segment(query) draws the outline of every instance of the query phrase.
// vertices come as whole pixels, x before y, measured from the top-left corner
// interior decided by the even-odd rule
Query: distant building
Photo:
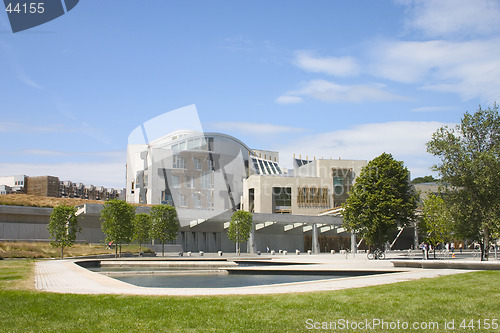
[[[3,193],[1,194],[21,193],[26,193],[26,189],[27,177],[26,175],[14,175],[16,176],[12,176],[0,177],[0,185],[4,185],[3,191],[7,193]]]
[[[38,196],[69,198],[75,198],[93,200],[100,200],[104,201],[112,199],[125,199],[125,193],[123,188],[119,190],[112,188],[107,188],[102,186],[86,185],[82,183],[74,183],[70,181],[60,181],[58,177],[50,176],[45,176],[31,177],[24,175],[19,176],[14,176],[0,177],[0,194],[4,194],[21,193]]]
[[[40,176],[36,177],[27,177],[27,194],[32,195],[38,196],[53,197],[59,197],[59,180],[57,177],[49,176]]]

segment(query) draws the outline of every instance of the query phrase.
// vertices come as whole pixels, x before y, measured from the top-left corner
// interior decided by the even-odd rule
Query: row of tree
[[[142,253],[142,245],[154,239],[162,243],[162,256],[164,256],[164,248],[165,242],[176,240],[179,224],[176,209],[168,205],[156,205],[152,207],[149,213],[140,213],[136,214],[134,205],[115,199],[106,202],[101,213],[102,229],[106,237],[106,242],[115,246],[115,256],[121,255],[121,245],[133,242],[139,243],[139,252]],[[52,246],[61,248],[61,260],[64,255],[64,248],[72,246],[81,228],[78,224],[76,213],[77,209],[73,206],[61,205],[54,208],[51,214],[48,229],[52,239]],[[249,239],[253,223],[252,214],[244,211],[236,211],[232,216],[228,231],[228,238],[236,244],[236,253],[240,254],[242,243]]]
[[[167,205],[158,205],[152,206],[149,214],[143,213],[136,214],[134,206],[124,201],[115,199],[106,202],[101,213],[102,229],[106,237],[106,242],[112,242],[116,247],[116,253],[119,247],[121,255],[121,245],[135,241],[140,244],[140,252],[142,252],[142,245],[150,240],[157,240],[161,242],[162,246],[162,255],[164,255],[164,248],[165,242],[176,240],[179,225],[176,211],[174,207]]]
[[[106,243],[115,245],[115,256],[121,255],[121,245],[133,242],[138,242],[140,246],[140,252],[142,252],[142,244],[154,239],[162,243],[162,255],[164,255],[164,248],[165,242],[176,240],[179,225],[176,211],[174,207],[166,205],[158,205],[151,207],[150,214],[142,213],[136,214],[134,206],[118,199],[114,199],[106,202],[101,213],[102,228],[103,232],[106,236]],[[78,224],[76,213],[77,209],[73,206],[61,205],[54,208],[50,216],[48,228],[52,240],[51,242],[52,246],[61,248],[61,260],[63,257],[65,247],[72,246],[81,228]]]
[[[423,203],[421,216],[417,218],[416,209],[419,201],[409,182],[409,172],[402,162],[397,161],[389,154],[384,153],[368,163],[359,176],[344,206],[344,227],[348,230],[356,233],[365,238],[371,247],[381,247],[395,231],[398,226],[402,226],[420,220],[419,228],[425,240],[431,244],[458,239],[466,239],[480,244],[482,254],[481,259],[487,261],[491,240],[499,237],[500,229],[500,117],[498,111],[498,107],[495,103],[492,108],[484,109],[480,108],[473,114],[466,113],[456,128],[442,127],[433,134],[432,140],[427,143],[427,151],[440,159],[441,163],[433,166],[433,170],[439,172],[441,188],[438,196],[430,195]]]

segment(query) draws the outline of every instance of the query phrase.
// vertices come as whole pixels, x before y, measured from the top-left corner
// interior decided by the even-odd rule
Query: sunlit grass
[[[333,322],[343,319],[356,322],[379,319],[389,322],[436,322],[440,324],[438,331],[444,331],[444,321],[456,320],[456,331],[461,331],[458,326],[463,319],[497,319],[500,312],[500,271],[477,272],[370,287],[337,291],[279,295],[220,296],[201,297],[131,296],[55,294],[23,289],[18,291],[13,289],[31,279],[32,262],[24,260],[0,260],[0,297],[2,304],[0,315],[0,331],[13,332],[215,332],[307,332],[306,323],[308,319],[318,323]],[[384,332],[388,330],[377,328],[369,332]],[[405,332],[413,332],[419,330],[398,330]]]

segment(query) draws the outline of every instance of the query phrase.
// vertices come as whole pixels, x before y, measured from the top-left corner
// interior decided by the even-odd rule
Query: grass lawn
[[[475,332],[480,331],[491,332],[500,330],[484,330],[484,324],[500,321],[500,271],[485,271],[371,287],[338,291],[280,295],[223,296],[198,297],[172,297],[84,295],[45,293],[33,290],[33,272],[34,262],[29,260],[2,260],[0,264],[0,331],[5,332],[304,332],[315,326],[321,328],[324,322],[342,324],[341,320],[358,323],[367,321],[372,324],[378,319],[394,325],[408,323],[409,329],[389,330],[381,326],[365,331],[374,332],[412,332],[445,331],[444,326],[445,321],[455,320],[455,331]],[[430,326],[432,321],[438,324],[432,329],[416,330],[412,328],[413,323]],[[460,325],[465,318],[467,325],[474,319],[474,328],[460,329]],[[358,329],[340,330],[338,326],[336,331],[361,331]]]

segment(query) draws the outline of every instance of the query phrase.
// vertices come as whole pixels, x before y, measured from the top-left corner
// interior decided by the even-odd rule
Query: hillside
[[[23,194],[8,194],[6,195],[0,195],[0,205],[22,206],[41,207],[48,207],[52,208],[62,204],[70,205],[75,206],[85,204],[104,204],[106,201],[90,200],[81,199],[73,198],[63,198],[45,197]],[[145,205],[136,205],[139,206],[147,206]]]

